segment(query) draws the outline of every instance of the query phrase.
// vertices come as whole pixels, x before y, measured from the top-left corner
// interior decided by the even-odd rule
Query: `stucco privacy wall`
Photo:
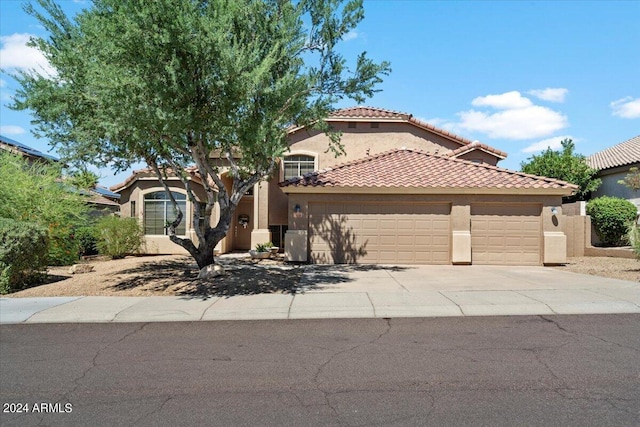
[[[378,203],[405,204],[418,203],[451,204],[450,223],[450,264],[468,264],[472,263],[471,226],[471,219],[472,206],[478,204],[495,206],[498,212],[501,205],[538,205],[540,209],[540,259],[538,264],[557,264],[566,262],[566,237],[563,231],[563,217],[561,213],[561,196],[535,195],[486,195],[464,194],[454,195],[407,194],[403,195],[383,194],[315,194],[293,193],[289,195],[289,228],[285,240],[285,254],[290,260],[307,261],[309,254],[308,240],[309,220],[309,204],[346,202],[363,203]],[[558,212],[554,215],[551,209],[555,207]]]

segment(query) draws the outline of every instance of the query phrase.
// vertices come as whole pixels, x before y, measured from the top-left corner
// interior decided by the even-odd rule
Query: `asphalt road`
[[[201,322],[118,324],[63,324],[7,325],[0,327],[0,422],[1,426],[60,425],[138,425],[285,426],[326,425],[365,426],[379,425],[488,426],[640,426],[640,315],[586,315],[459,318]]]

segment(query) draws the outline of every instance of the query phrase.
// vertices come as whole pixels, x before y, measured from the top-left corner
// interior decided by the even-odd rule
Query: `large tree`
[[[580,186],[575,196],[579,200],[584,200],[589,193],[596,190],[600,186],[601,181],[597,176],[598,171],[587,164],[585,156],[575,152],[575,145],[571,139],[565,139],[561,141],[561,150],[553,150],[550,148],[538,155],[534,155],[521,164],[521,170],[526,173],[558,179]]]
[[[48,39],[33,39],[32,44],[42,51],[58,74],[45,77],[26,72],[16,76],[21,84],[12,108],[32,110],[37,134],[48,137],[66,159],[124,170],[140,160],[148,163],[168,191],[163,178],[169,172],[180,177],[195,208],[193,219],[199,242],[197,246],[190,240],[179,238],[174,231],[184,216],[174,200],[177,217],[168,227],[170,239],[188,250],[201,268],[213,263],[213,248],[227,233],[237,204],[248,189],[274,172],[279,158],[287,150],[287,128],[292,125],[316,126],[331,137],[330,149],[340,153],[339,135],[331,132],[323,120],[337,101],[346,97],[361,103],[376,91],[375,87],[390,70],[387,62],[375,63],[362,52],[350,65],[336,46],[363,18],[362,1],[307,0],[94,0],[89,8],[70,20],[52,0],[38,0],[39,8],[27,4],[26,11],[37,18],[49,33]],[[185,168],[195,165],[207,194],[206,213],[202,216]],[[217,225],[200,227],[199,218],[209,216],[217,202],[221,213]],[[233,181],[228,193],[220,175],[227,170]]]

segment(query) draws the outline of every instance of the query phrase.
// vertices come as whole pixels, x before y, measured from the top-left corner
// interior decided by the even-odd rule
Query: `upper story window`
[[[304,175],[315,170],[315,160],[313,156],[305,155],[290,155],[292,156],[285,157],[283,161],[284,177],[285,181],[287,179],[293,178]]]
[[[158,192],[149,193],[144,196],[144,229],[146,235],[168,235],[168,231],[165,226],[176,219],[177,214],[171,201],[168,194],[163,190]],[[183,214],[183,218],[176,230],[176,234],[181,235],[186,235],[186,195],[175,192],[171,192]]]

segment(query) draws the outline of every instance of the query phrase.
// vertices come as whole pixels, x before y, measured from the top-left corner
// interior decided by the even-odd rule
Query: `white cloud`
[[[517,90],[497,95],[489,95],[473,99],[472,104],[474,106],[482,106],[491,107],[497,109],[506,109],[525,108],[533,105],[531,101],[527,98],[522,96]]]
[[[342,40],[345,41],[349,41],[357,38],[361,35],[355,30],[352,30],[343,35]]]
[[[558,112],[542,106],[531,105],[523,108],[514,108],[494,113],[490,113],[482,111],[472,110],[457,113],[461,120],[454,126],[465,131],[484,133],[491,138],[499,138],[519,140],[544,137],[568,126],[568,121],[567,117]]]
[[[527,93],[545,101],[563,103],[568,92],[568,89],[564,88],[546,88],[544,89],[537,89],[528,91]]]
[[[631,119],[640,118],[640,98],[633,99],[633,98],[629,96],[612,102],[609,104],[613,111],[612,115],[624,118]]]
[[[571,139],[576,141],[572,136],[568,135],[558,136],[550,138],[531,144],[523,149],[522,150],[523,153],[532,153],[542,151],[548,148],[555,150],[561,148],[561,142],[565,139]]]
[[[19,126],[11,125],[3,125],[1,126],[0,127],[0,133],[7,135],[18,135],[26,133],[25,129]]]
[[[34,70],[44,76],[53,76],[57,73],[50,65],[44,55],[38,50],[27,45],[32,35],[27,33],[15,33],[10,36],[0,36],[0,42],[2,46],[0,50],[0,68],[7,70],[20,70],[27,71]]]
[[[7,86],[7,81],[3,79],[0,79],[0,88],[3,88]]]

